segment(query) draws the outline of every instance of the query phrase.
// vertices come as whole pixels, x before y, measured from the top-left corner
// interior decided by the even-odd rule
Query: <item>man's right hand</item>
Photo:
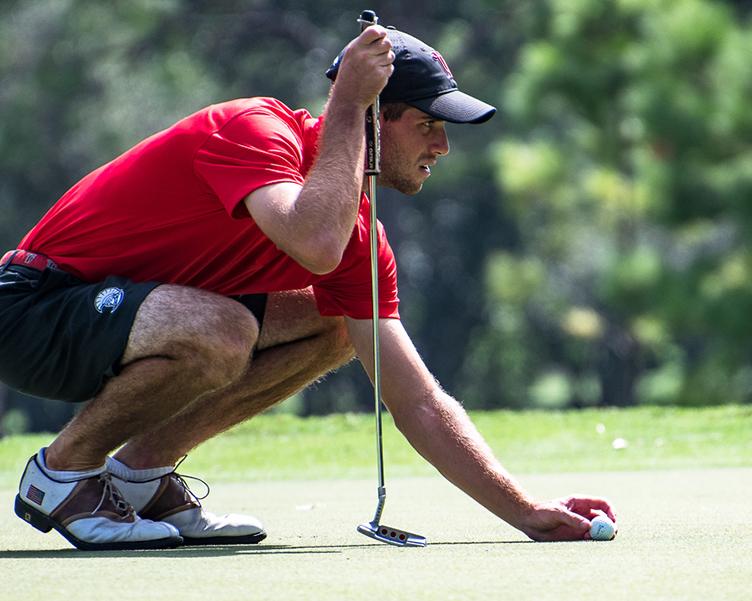
[[[578,496],[573,496],[545,503],[534,504],[532,509],[524,519],[524,523],[518,526],[527,536],[536,541],[567,541],[589,539],[590,521],[597,515],[603,513],[615,522],[616,516],[607,500],[599,498]]]
[[[332,99],[341,102],[358,106],[364,110],[373,103],[375,99],[385,86],[394,69],[393,63],[395,56],[385,28],[377,25],[366,28],[360,35],[348,44],[338,70],[332,94]]]

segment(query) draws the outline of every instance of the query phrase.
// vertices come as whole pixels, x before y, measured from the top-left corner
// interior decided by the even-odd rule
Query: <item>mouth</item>
[[[430,176],[431,172],[431,167],[435,165],[436,161],[435,160],[430,162],[419,166],[419,170],[425,174],[426,176]]]

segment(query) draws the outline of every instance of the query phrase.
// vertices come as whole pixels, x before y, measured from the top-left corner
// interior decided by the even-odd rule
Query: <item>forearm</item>
[[[339,99],[335,89],[326,108],[323,128],[316,161],[307,175],[306,180],[290,214],[292,232],[296,240],[314,240],[313,249],[333,259],[332,269],[337,265],[353,231],[358,211],[362,186],[365,145],[364,132],[364,110],[359,106]]]
[[[322,274],[330,272],[339,264],[353,231],[358,212],[363,181],[363,169],[365,149],[365,111],[385,85],[392,70],[393,53],[384,28],[369,27],[349,45],[345,53],[324,115],[323,130],[319,140],[315,162],[307,174],[303,185],[284,182],[255,190],[244,200],[250,214],[265,234],[283,251],[312,273]]]
[[[532,500],[498,461],[459,403],[442,391],[437,386],[435,390],[427,391],[425,400],[416,408],[395,414],[396,425],[419,453],[439,470],[442,475],[496,515],[521,530],[525,517],[534,509]]]
[[[446,478],[496,515],[535,540],[575,540],[587,537],[594,511],[601,511],[616,519],[608,502],[602,499],[577,496],[547,503],[534,502],[499,463],[459,403],[443,392],[422,361],[399,320],[383,318],[380,322],[381,346],[382,396],[394,417],[397,426],[418,452],[437,468]],[[373,359],[370,321],[346,318],[346,322],[351,341],[367,373],[373,380]]]

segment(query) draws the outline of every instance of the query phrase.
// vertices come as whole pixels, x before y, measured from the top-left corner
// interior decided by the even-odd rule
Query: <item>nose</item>
[[[436,129],[435,137],[432,141],[431,148],[432,153],[436,156],[443,156],[448,154],[450,150],[450,147],[446,131],[442,123],[442,127]]]

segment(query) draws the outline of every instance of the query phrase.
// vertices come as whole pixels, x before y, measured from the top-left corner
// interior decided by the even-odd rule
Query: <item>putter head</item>
[[[407,547],[424,547],[428,544],[426,538],[420,535],[408,532],[388,526],[379,524],[374,522],[360,524],[357,528],[358,532],[375,540],[396,546]]]

